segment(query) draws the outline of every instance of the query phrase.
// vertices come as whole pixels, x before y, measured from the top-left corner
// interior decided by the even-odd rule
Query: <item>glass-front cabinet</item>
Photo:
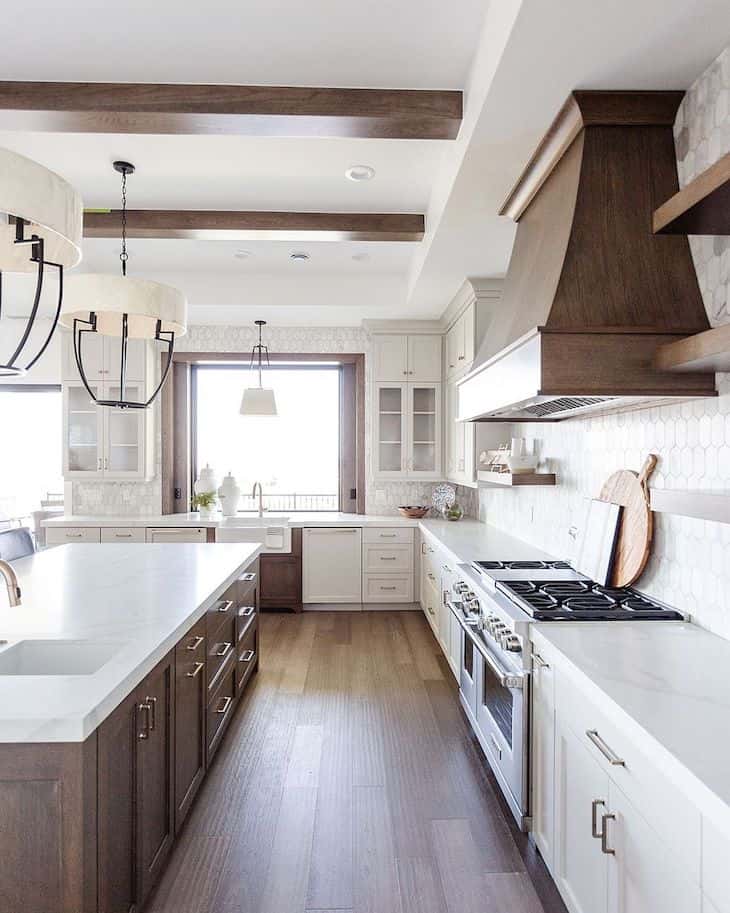
[[[133,410],[96,406],[81,382],[66,382],[63,387],[64,405],[63,437],[64,478],[71,480],[90,479],[122,480],[140,480],[152,478],[151,449],[153,436],[151,432],[152,410]],[[106,399],[120,398],[119,385],[89,384],[95,396]],[[127,383],[125,394],[129,399],[141,400],[144,392],[143,383]]]
[[[377,383],[375,387],[374,423],[375,433],[373,443],[374,473],[377,478],[392,478],[438,479],[441,472],[441,384]]]

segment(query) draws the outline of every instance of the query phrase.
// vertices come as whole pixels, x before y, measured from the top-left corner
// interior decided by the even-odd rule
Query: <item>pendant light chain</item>
[[[127,234],[127,195],[126,191],[127,177],[127,171],[123,169],[122,174],[121,192],[122,198],[121,227],[121,247],[120,258],[122,271],[122,275],[126,277],[127,263],[129,257],[126,246]]]

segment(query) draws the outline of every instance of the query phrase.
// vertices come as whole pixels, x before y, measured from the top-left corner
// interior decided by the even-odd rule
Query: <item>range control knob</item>
[[[508,627],[501,622],[497,622],[492,626],[491,631],[493,635],[497,640],[501,640],[502,636],[508,631]]]
[[[462,581],[459,581],[454,584],[453,590],[459,595],[463,595],[469,592],[469,588],[467,584]]]
[[[519,653],[522,649],[520,638],[514,634],[509,634],[504,640],[502,645],[507,651]]]
[[[494,633],[497,626],[501,624],[500,620],[498,616],[494,614],[490,614],[487,619],[487,627],[490,633]]]

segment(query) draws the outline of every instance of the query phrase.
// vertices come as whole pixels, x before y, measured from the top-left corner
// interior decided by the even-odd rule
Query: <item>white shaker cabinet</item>
[[[567,725],[559,719],[555,734],[556,748],[555,847],[554,876],[559,889],[571,913],[607,913],[607,873],[606,855],[602,850],[600,835],[604,815],[608,814],[609,788],[608,777]]]
[[[121,339],[94,333],[85,333],[82,338],[81,348],[85,373],[89,383],[112,382],[119,380],[121,365]],[[145,382],[150,368],[148,360],[150,354],[145,340],[129,339],[127,349],[126,378],[131,381]],[[72,382],[81,381],[76,363],[72,335],[69,331],[63,334],[62,359],[62,372],[64,382]]]
[[[438,334],[378,334],[373,337],[373,377],[375,381],[396,382],[401,381],[435,383],[441,382],[442,370],[442,337]]]
[[[344,527],[320,528],[314,527],[303,529],[303,565],[302,574],[303,604],[358,604],[362,602],[362,532],[360,528]]]
[[[554,867],[555,779],[555,687],[553,666],[534,649],[531,681],[532,701],[532,748],[531,753],[532,833],[536,844],[546,864],[551,871]]]
[[[206,543],[208,529],[201,527],[148,527],[146,530],[146,542],[151,543]]]

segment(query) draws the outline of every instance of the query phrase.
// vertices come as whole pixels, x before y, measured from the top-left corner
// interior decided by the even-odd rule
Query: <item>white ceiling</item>
[[[617,0],[604,4],[573,0],[499,0],[490,4],[480,0],[402,0],[389,4],[354,5],[337,0],[207,3],[203,10],[168,1],[126,4],[127,18],[92,0],[70,0],[66,4],[36,3],[32,21],[20,16],[4,23],[0,79],[159,81],[465,88],[465,118],[456,142],[308,139],[0,134],[0,143],[35,158],[72,180],[91,207],[118,206],[118,178],[109,165],[114,158],[130,158],[139,168],[129,185],[131,207],[240,208],[426,212],[428,233],[423,244],[132,241],[132,270],[179,285],[190,297],[193,321],[244,322],[259,316],[277,323],[356,324],[364,317],[439,317],[466,276],[501,276],[507,267],[515,226],[495,213],[571,88],[686,88],[730,40],[730,8],[725,0]],[[118,263],[115,241],[87,241],[84,269],[115,269]],[[344,179],[344,170],[352,164],[371,164],[377,171],[374,181],[358,185]],[[288,253],[304,247],[312,256],[307,264],[290,263]],[[252,252],[250,259],[238,260],[231,254],[240,247]]]
[[[485,0],[396,0],[392,2],[355,2],[344,0],[207,0],[203,4],[176,0],[134,0],[113,4],[99,0],[40,0],[27,10],[17,7],[13,16],[4,15],[0,75],[1,79],[206,83],[403,88],[461,88],[464,84],[486,6]]]

